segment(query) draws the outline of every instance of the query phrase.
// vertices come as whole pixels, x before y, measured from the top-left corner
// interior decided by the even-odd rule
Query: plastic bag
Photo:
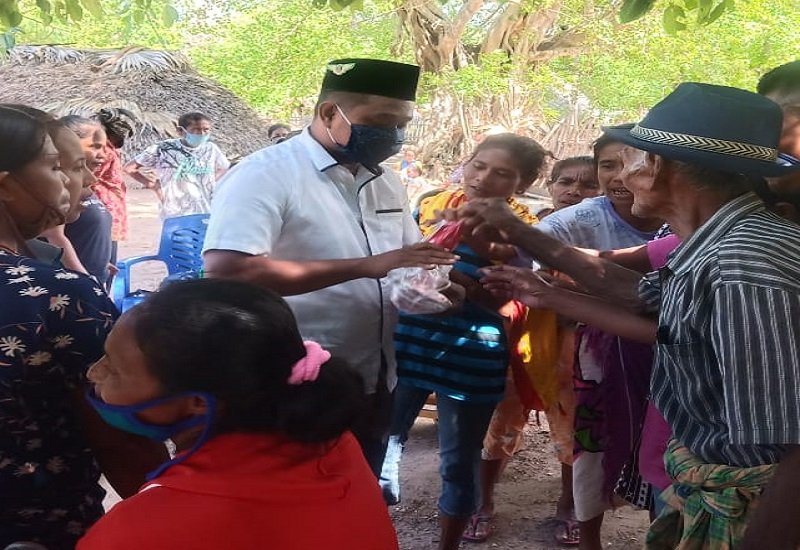
[[[420,315],[441,313],[452,307],[454,303],[441,292],[450,286],[449,274],[453,267],[449,266],[437,266],[433,269],[413,268],[406,268],[393,271],[390,275],[391,286],[390,299],[397,309],[403,313]],[[459,244],[463,224],[442,221],[435,225],[433,232],[424,240],[451,250]]]
[[[442,220],[434,226],[433,232],[423,240],[438,245],[449,250],[453,250],[459,244],[463,227],[463,222],[449,222]]]
[[[391,286],[390,298],[392,302],[399,311],[410,314],[435,314],[445,311],[453,306],[452,301],[440,292],[450,286],[449,273],[453,266],[438,266],[432,269],[416,268],[407,268],[395,270],[390,274]]]

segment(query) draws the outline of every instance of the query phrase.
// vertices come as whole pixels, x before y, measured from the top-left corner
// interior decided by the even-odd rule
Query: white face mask
[[[189,147],[198,147],[208,142],[211,136],[210,132],[207,134],[198,134],[192,133],[185,129],[186,128],[181,127],[184,133],[184,139]]]

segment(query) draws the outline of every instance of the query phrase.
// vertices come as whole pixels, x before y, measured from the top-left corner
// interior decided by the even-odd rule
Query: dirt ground
[[[465,548],[501,550],[553,550],[561,547],[552,539],[555,526],[552,520],[560,485],[560,468],[549,440],[546,423],[542,416],[542,426],[530,422],[526,434],[527,447],[512,460],[497,490],[495,532],[492,538],[484,544],[464,544]],[[438,540],[438,528],[436,503],[440,489],[435,421],[420,418],[412,430],[401,465],[402,502],[391,510],[402,550],[429,550],[435,548]],[[155,252],[157,247],[160,226],[154,194],[146,190],[130,190],[129,195],[130,239],[120,245],[120,258]],[[647,514],[624,508],[607,514],[603,531],[604,546],[616,550],[641,549],[648,522]],[[158,266],[143,266],[133,274],[134,288],[155,288],[163,273]]]

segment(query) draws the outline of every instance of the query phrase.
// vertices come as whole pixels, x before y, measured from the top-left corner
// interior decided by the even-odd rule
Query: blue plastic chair
[[[149,291],[139,289],[132,292],[130,288],[131,268],[136,264],[152,261],[159,261],[166,265],[168,275],[165,282],[195,278],[199,278],[202,268],[202,249],[209,218],[209,214],[197,214],[164,219],[158,254],[154,255],[132,257],[118,262],[117,267],[119,271],[112,284],[112,296],[117,307],[122,313],[145,299]]]

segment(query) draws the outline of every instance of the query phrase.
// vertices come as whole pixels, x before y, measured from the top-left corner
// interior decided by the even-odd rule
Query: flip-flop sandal
[[[476,514],[471,517],[466,530],[462,537],[465,540],[471,542],[484,542],[491,536],[493,528],[491,524],[492,516],[486,515]]]
[[[578,546],[580,543],[580,537],[579,522],[572,520],[557,519],[557,525],[554,537],[557,543],[567,546]]]

